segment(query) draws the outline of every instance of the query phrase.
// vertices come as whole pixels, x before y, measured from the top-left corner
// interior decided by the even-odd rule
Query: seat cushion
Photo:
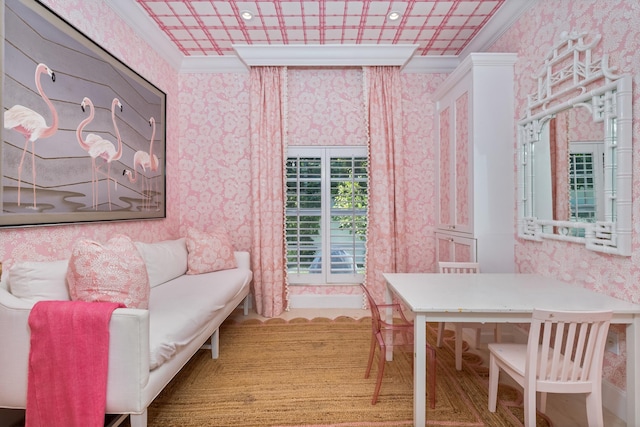
[[[158,286],[152,289],[149,303],[150,315],[150,368],[155,369],[171,358],[182,347],[190,342],[207,327],[209,321],[215,316],[216,312],[224,307],[247,287],[252,277],[252,272],[247,269],[240,269],[237,268],[197,275],[184,275]]]

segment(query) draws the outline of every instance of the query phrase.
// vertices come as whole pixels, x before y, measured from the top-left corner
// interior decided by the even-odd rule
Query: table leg
[[[392,330],[386,330],[384,339],[387,344],[386,355],[386,361],[393,361],[393,343],[394,335]],[[387,307],[385,311],[385,321],[390,324],[394,323],[393,322],[393,308]],[[393,304],[393,295],[388,286],[387,285],[385,295],[385,304]]]
[[[414,426],[426,426],[426,377],[427,373],[426,364],[426,315],[417,313],[414,320]]]
[[[638,426],[640,422],[640,405],[637,404],[637,399],[640,398],[640,316],[635,315],[632,323],[627,326],[626,330],[627,352],[626,370],[627,380],[626,388],[627,400],[627,418],[626,422],[627,426]]]

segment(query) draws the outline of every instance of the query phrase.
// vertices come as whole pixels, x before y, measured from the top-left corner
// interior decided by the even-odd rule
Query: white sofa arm
[[[149,310],[122,308],[114,311],[112,315],[109,327],[110,336],[109,347],[109,359],[107,385],[107,411],[113,413],[132,411],[142,411],[147,405],[141,392],[146,386],[149,380],[150,357],[149,336]]]
[[[149,379],[149,312],[145,310],[121,308],[114,311],[110,323],[109,366],[107,390],[107,410],[111,412],[142,411],[145,407],[141,393]],[[30,346],[30,334],[28,319],[33,303],[16,297],[9,293],[5,287],[0,287],[0,342],[5,343],[0,353],[0,407],[9,408],[26,408],[28,365]]]
[[[250,260],[250,256],[249,252],[243,251],[235,251],[234,253],[236,260],[238,268],[247,269],[251,270]]]
[[[3,345],[0,351],[0,407],[11,408],[26,408],[28,361],[29,357],[30,337],[28,322],[28,317],[33,304],[15,297],[7,291],[6,287],[0,286],[0,334],[0,341]]]

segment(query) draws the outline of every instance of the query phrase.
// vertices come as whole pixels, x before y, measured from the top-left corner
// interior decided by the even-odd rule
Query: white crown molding
[[[469,54],[466,58],[461,61],[458,66],[441,84],[436,90],[433,95],[432,99],[440,99],[446,93],[451,90],[472,67],[478,67],[508,65],[513,65],[517,59],[517,54],[513,53],[476,52]]]
[[[179,72],[182,74],[195,73],[199,74],[218,73],[233,73],[244,74],[249,72],[249,68],[243,63],[241,59],[235,56],[225,55],[227,56],[186,56],[182,59],[182,63]]]
[[[506,0],[502,7],[496,12],[485,26],[484,26],[459,55],[461,60],[473,52],[483,52],[488,49],[519,19],[521,15],[534,6],[540,0]]]
[[[458,56],[450,55],[444,56],[417,56],[412,58],[405,66],[402,70],[403,73],[421,73],[425,74],[434,73],[450,73],[459,65],[460,59]]]
[[[176,70],[179,71],[184,57],[182,53],[168,37],[146,13],[137,2],[130,0],[110,0],[105,2],[130,27]]]
[[[248,66],[374,66],[378,65],[385,66],[405,66],[419,45],[369,45],[357,44],[348,45],[328,44],[321,45],[233,45],[234,49],[242,61]]]

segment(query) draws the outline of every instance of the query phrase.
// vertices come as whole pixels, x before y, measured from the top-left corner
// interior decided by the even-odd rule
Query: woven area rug
[[[208,351],[200,350],[149,407],[149,427],[171,426],[318,427],[412,426],[412,354],[396,350],[393,361],[386,364],[384,379],[378,403],[371,406],[371,398],[375,384],[376,364],[369,380],[364,378],[370,343],[370,318],[356,320],[344,317],[336,319],[292,320],[271,319],[265,322],[253,320],[240,323],[228,322],[221,327],[219,360],[212,360]],[[487,410],[487,368],[482,365],[480,356],[465,352],[462,372],[455,371],[454,362],[452,332],[448,333],[443,348],[437,349],[437,401],[435,409],[427,408],[427,426],[522,426],[521,393],[509,387],[501,387],[497,412],[493,414]],[[435,329],[432,325],[428,329],[428,341],[435,342]],[[545,418],[538,416],[538,425],[547,427],[551,424]]]

